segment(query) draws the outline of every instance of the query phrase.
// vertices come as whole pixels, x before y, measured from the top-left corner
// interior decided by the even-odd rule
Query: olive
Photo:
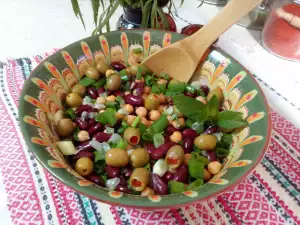
[[[72,92],[77,94],[81,96],[84,96],[86,92],[86,87],[85,87],[79,83],[77,84],[75,84],[72,88]]]
[[[91,174],[93,170],[94,165],[92,160],[91,159],[87,157],[83,157],[83,158],[78,159],[76,163],[75,168],[78,174],[82,176],[87,176]]]
[[[136,191],[143,191],[147,186],[149,182],[149,171],[147,169],[143,168],[135,168],[131,176],[130,177],[129,182],[130,180],[130,186]]]
[[[217,87],[217,88],[213,90],[210,92],[209,93],[207,97],[208,102],[214,95],[215,95],[220,103],[222,101],[224,97],[222,89],[219,87]]]
[[[165,160],[169,167],[169,168],[174,169],[178,168],[183,162],[184,158],[184,152],[183,148],[179,145],[174,145],[176,146],[171,147],[168,151],[166,155],[166,156]]]
[[[133,66],[129,67],[129,70],[130,74],[135,76],[136,75],[138,70],[138,66],[136,65],[131,65]]]
[[[106,60],[100,60],[102,61],[98,61],[96,67],[98,71],[102,74],[105,74],[108,69],[110,69],[109,65],[104,61]]]
[[[88,67],[85,72],[85,75],[89,78],[93,79],[94,80],[98,80],[100,78],[100,74],[98,70],[96,68],[92,67]]]
[[[65,137],[71,135],[75,128],[74,124],[73,123],[70,119],[62,119],[58,121],[56,129],[57,132],[60,136]]]
[[[110,91],[115,91],[119,89],[121,85],[121,77],[118,75],[111,75],[107,80],[107,89]]]
[[[128,156],[127,152],[123,149],[117,148],[111,148],[113,149],[109,149],[106,153],[105,160],[107,165],[114,167],[123,167],[127,165],[128,163]]]
[[[216,136],[212,135],[203,134],[199,136],[194,140],[194,145],[195,143],[196,147],[202,150],[210,151],[214,149],[215,149],[217,141],[217,140]]]
[[[68,105],[69,106],[72,108],[74,108],[82,104],[82,98],[79,94],[72,92],[74,93],[69,93],[66,97],[66,102]]]
[[[145,100],[145,108],[148,110],[155,110],[159,107],[160,103],[160,99],[158,95],[156,94],[150,93],[152,94],[149,94]]]
[[[139,149],[135,149],[130,156],[130,160],[131,164],[134,168],[141,167],[145,166],[149,161],[150,160],[150,156],[148,152],[148,151],[143,148],[137,148]]]
[[[138,128],[128,127],[124,132],[123,137],[124,135],[124,139],[130,144],[133,145],[137,145],[139,143],[140,139],[140,130]]]

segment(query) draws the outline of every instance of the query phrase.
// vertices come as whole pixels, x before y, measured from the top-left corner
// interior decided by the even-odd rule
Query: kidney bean
[[[129,194],[131,192],[129,188],[125,185],[125,186],[119,184],[115,189],[115,191],[121,192]]]
[[[126,68],[126,66],[119,62],[112,62],[111,65],[115,70],[120,71]]]
[[[129,95],[124,96],[124,101],[125,99],[126,104],[129,104],[133,106],[143,106],[143,100],[142,96],[136,96],[132,94],[127,94]]]
[[[88,180],[102,187],[105,187],[105,184],[101,177],[96,174],[97,173],[93,173],[89,175],[85,178]]]
[[[133,88],[136,92],[137,95],[142,95],[144,91],[145,84],[143,83],[135,83],[134,87]]]
[[[188,137],[184,137],[183,142],[184,153],[186,154],[187,153],[191,153],[193,150],[194,141],[193,139]]]
[[[154,144],[148,143],[149,144],[145,144],[144,147],[148,152],[150,155],[152,154],[155,149],[155,148]]]
[[[173,100],[171,98],[168,102],[169,107],[170,106],[173,106],[174,104]]]
[[[116,167],[111,167],[113,166],[106,165],[105,170],[106,174],[107,172],[108,177],[112,179],[112,178],[119,177],[120,175],[120,168]]]
[[[167,143],[166,143],[162,145],[155,149],[154,150],[151,155],[151,159],[156,160],[158,160],[165,157],[166,154],[171,147],[175,145],[174,143],[169,142]]]
[[[94,125],[96,122],[94,118],[90,118],[92,119],[89,119],[88,123],[90,127],[91,126]]]
[[[88,88],[87,89],[87,94],[93,99],[97,99],[98,98],[98,94],[96,89],[91,87],[90,87]]]
[[[92,137],[94,138],[99,142],[107,142],[111,136],[111,134],[107,134],[103,132],[99,132],[97,133]]]
[[[184,95],[190,97],[192,97],[193,99],[194,95],[194,94],[187,92],[185,92]]]
[[[218,129],[220,128],[216,126],[211,126],[207,129],[206,130],[204,133],[208,134],[212,134],[217,133],[221,130]]]
[[[166,131],[168,135],[172,135],[174,132],[179,131],[181,130],[176,128],[172,125],[170,125],[168,126]]]
[[[168,193],[168,187],[167,183],[165,183],[163,179],[159,177],[159,175],[151,173],[150,177],[150,181],[149,186],[153,188],[153,190],[157,193],[155,194],[162,195],[167,195]]]
[[[171,172],[168,171],[164,174],[163,179],[165,182],[168,182],[173,179],[173,175],[174,176]]]
[[[88,129],[87,133],[88,132],[90,136],[91,136],[97,132],[101,131],[102,129],[102,125],[99,123],[97,123],[93,125]]]
[[[105,88],[104,87],[100,87],[97,91],[98,96],[99,96],[103,93],[105,92]]]
[[[216,161],[217,161],[217,156],[215,152],[213,151],[206,151],[207,155],[207,157],[211,162]]]
[[[92,109],[90,109],[86,112],[90,113],[93,112],[98,112],[98,109],[94,108]]]
[[[112,92],[112,95],[117,96],[119,96],[124,97],[124,93],[119,90]]]
[[[196,131],[192,129],[188,128],[186,129],[184,129],[182,133],[183,137],[188,137],[192,139],[195,139],[198,135]]]
[[[88,122],[84,121],[80,118],[75,118],[75,122],[78,127],[82,130],[85,130],[89,128],[89,126]]]
[[[188,181],[189,174],[188,169],[188,167],[183,164],[183,165],[180,166],[176,171],[174,175],[173,180],[180,182],[187,183]]]
[[[210,90],[208,86],[206,85],[201,85],[200,89],[204,92],[205,96],[207,96],[208,95]]]
[[[133,171],[133,169],[129,167],[125,167],[122,172],[123,175],[127,178],[129,178],[131,175]]]
[[[83,142],[79,144],[76,148],[78,151],[81,151],[77,154],[75,155],[79,155],[82,151],[92,151],[95,149],[90,145],[90,141],[85,141],[87,142]],[[84,157],[83,155],[82,157]]]
[[[126,186],[127,185],[127,181],[124,176],[120,176],[119,179],[120,177],[120,181],[119,185]]]
[[[77,107],[75,111],[76,116],[80,117],[82,113],[82,112],[87,111],[93,108],[89,105],[81,105]]]

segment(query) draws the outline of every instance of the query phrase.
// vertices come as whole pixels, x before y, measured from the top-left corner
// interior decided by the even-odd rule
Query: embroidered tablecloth
[[[254,172],[232,190],[202,203],[191,205],[174,210],[147,211],[111,206],[91,200],[86,197],[74,192],[58,181],[40,166],[24,142],[19,126],[19,120],[17,110],[18,103],[23,84],[30,73],[48,54],[28,58],[10,59],[0,64],[0,166],[1,172],[0,177],[3,182],[0,186],[0,209],[2,210],[1,225],[16,224],[28,224],[32,225],[39,224],[51,225],[62,224],[68,225],[87,224],[133,224],[137,225],[180,224],[259,224],[263,225],[288,224],[300,224],[300,131],[275,111],[272,111],[273,131],[269,149],[261,163]]]

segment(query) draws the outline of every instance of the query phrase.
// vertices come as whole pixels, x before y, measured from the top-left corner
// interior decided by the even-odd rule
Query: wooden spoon
[[[202,56],[206,51],[219,37],[219,36],[261,2],[261,0],[232,0],[207,24],[193,35],[183,39],[153,54],[144,60],[142,64],[146,65],[150,70],[159,75],[163,72],[166,73],[172,77],[183,82],[188,82],[194,73]]]

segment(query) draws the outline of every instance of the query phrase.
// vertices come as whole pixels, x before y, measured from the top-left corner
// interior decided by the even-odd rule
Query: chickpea
[[[85,72],[85,75],[89,78],[93,79],[94,80],[98,80],[100,78],[100,74],[98,70],[96,68],[92,67],[88,67]]]
[[[216,175],[217,174],[221,171],[222,167],[222,164],[220,162],[216,161],[212,162],[211,161],[208,165],[208,170],[212,175]]]
[[[77,94],[81,96],[84,96],[86,92],[86,87],[85,87],[79,83],[75,84],[72,88],[72,92]]]
[[[210,180],[212,175],[211,174],[207,169],[204,169],[204,181],[209,181]]]
[[[126,117],[125,116],[124,114],[116,113],[115,116],[117,120],[122,120]]]
[[[100,96],[100,97],[97,98],[96,103],[99,104],[106,104],[107,101],[105,97]]]
[[[151,90],[152,89],[148,86],[145,86],[144,89],[144,94],[150,94]]]
[[[188,153],[184,155],[184,163],[187,167],[188,166],[189,160],[190,160],[192,155],[189,153]]]
[[[114,102],[116,99],[117,98],[113,95],[111,95],[107,97],[106,96],[106,100],[109,102]]]
[[[78,159],[75,165],[75,169],[79,175],[83,176],[87,176],[92,173],[94,165],[93,161],[89,158],[88,157],[85,157]]]
[[[72,108],[78,107],[78,106],[82,104],[82,97],[76,93],[69,93],[66,97],[66,102],[68,105],[69,106]]]
[[[112,75],[116,74],[116,73],[113,69],[109,69],[105,72],[105,76],[108,78]]]
[[[217,141],[217,138],[213,135],[201,134],[203,135],[198,136],[194,141],[194,143],[199,149],[207,151],[211,151],[211,150],[215,149]]]
[[[179,143],[183,138],[181,132],[177,131],[176,131],[170,136],[170,140],[176,143]]]
[[[156,110],[151,110],[149,113],[149,119],[153,121],[154,121],[158,120],[160,116],[160,112],[159,112]]]
[[[127,152],[123,149],[117,148],[114,148],[110,149],[106,152],[105,159],[107,165],[115,167],[123,167],[127,165],[129,161]]]
[[[133,106],[129,104],[126,104],[124,108],[130,115],[134,110]]]
[[[153,189],[149,187],[145,187],[147,188],[145,190],[141,192],[141,196],[150,196],[155,195],[155,193]]]
[[[144,117],[146,117],[147,113],[147,111],[145,107],[138,107],[135,112],[136,112],[137,116]]]
[[[62,119],[58,121],[56,129],[58,134],[63,137],[67,137],[67,136],[71,135],[75,128],[75,127],[73,123],[70,119]]]
[[[166,99],[165,95],[161,93],[159,96],[160,105],[161,104],[165,104],[167,100]]]
[[[207,103],[206,99],[204,98],[206,97],[199,96],[195,99],[201,102],[206,105]]]
[[[161,113],[165,111],[164,110],[165,105],[160,105],[157,110]]]
[[[81,142],[88,141],[90,138],[89,133],[87,131],[83,130],[81,131],[77,134],[77,136],[79,141]]]
[[[185,119],[183,118],[179,118],[179,119],[172,121],[172,124],[175,128],[180,129],[178,128],[183,128],[185,125]]]
[[[136,117],[137,116],[131,115],[129,115],[124,118],[128,125],[131,126]]]

